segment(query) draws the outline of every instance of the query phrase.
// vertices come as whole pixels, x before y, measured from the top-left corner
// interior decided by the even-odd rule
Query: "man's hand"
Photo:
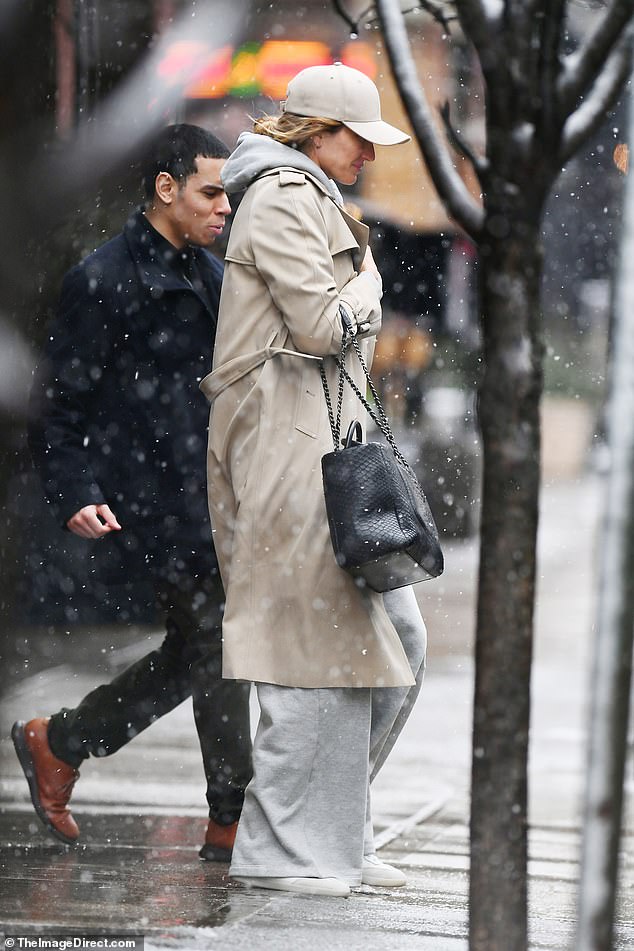
[[[78,536],[89,539],[99,538],[115,530],[121,530],[121,526],[107,504],[85,506],[73,515],[67,522],[68,529]]]

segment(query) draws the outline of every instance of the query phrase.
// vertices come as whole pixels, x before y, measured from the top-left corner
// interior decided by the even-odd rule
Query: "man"
[[[84,539],[102,539],[118,557],[126,579],[149,576],[166,619],[166,635],[161,646],[108,683],[89,693],[75,708],[14,725],[12,735],[36,811],[48,830],[63,842],[74,843],[80,832],[68,805],[83,759],[111,754],[191,694],[206,774],[210,819],[201,857],[213,860],[230,857],[246,785],[251,777],[248,685],[221,680],[221,611],[224,595],[212,546],[205,490],[207,403],[197,386],[211,366],[223,266],[206,250],[222,232],[230,207],[219,176],[229,150],[217,138],[199,127],[180,123],[163,130],[144,163],[143,178],[148,205],[131,216],[122,233],[92,253],[64,278],[57,318],[49,334],[32,393],[29,444],[48,499],[61,525]]]

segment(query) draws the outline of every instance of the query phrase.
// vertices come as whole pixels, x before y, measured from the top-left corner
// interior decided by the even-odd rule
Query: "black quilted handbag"
[[[366,585],[379,593],[439,576],[444,568],[444,560],[434,519],[424,494],[411,468],[397,446],[388,421],[369,374],[358,341],[345,333],[340,358],[336,361],[339,368],[337,411],[335,416],[323,364],[321,374],[335,449],[322,457],[322,472],[326,507],[333,548],[338,564],[356,578],[360,585]],[[362,442],[362,429],[358,419],[351,423],[343,447],[340,439],[341,413],[344,379],[348,382],[385,437],[387,444]],[[375,401],[374,409],[357,387],[345,368],[344,359],[350,340],[362,366]]]

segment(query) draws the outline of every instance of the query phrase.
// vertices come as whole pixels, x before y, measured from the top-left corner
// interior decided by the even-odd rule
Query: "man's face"
[[[223,230],[226,216],[231,212],[230,205],[219,176],[226,159],[217,159],[198,156],[196,160],[197,171],[187,178],[184,183],[176,183],[171,193],[172,199],[165,209],[165,215],[170,232],[166,237],[177,247],[182,247],[186,244],[208,247]]]

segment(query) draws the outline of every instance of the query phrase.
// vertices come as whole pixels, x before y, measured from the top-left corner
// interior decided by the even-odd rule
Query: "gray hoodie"
[[[243,132],[239,138],[236,148],[224,165],[221,174],[221,179],[226,192],[230,194],[245,190],[257,177],[268,171],[282,167],[289,167],[308,173],[321,182],[338,205],[343,205],[343,198],[335,182],[326,176],[319,166],[299,150],[285,145],[265,135],[248,132]]]

